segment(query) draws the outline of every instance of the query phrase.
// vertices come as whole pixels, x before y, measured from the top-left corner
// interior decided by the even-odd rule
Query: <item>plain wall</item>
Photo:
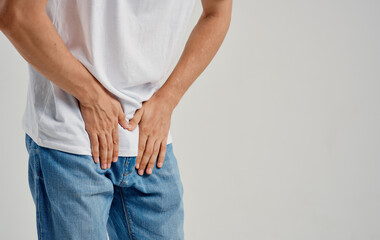
[[[376,240],[380,239],[380,64],[380,1],[370,0],[259,1],[235,0],[229,32],[219,52],[203,74],[195,81],[174,111],[172,122],[173,148],[178,160],[184,186],[185,222],[185,239],[194,240],[212,239],[309,240]],[[1,158],[0,239],[36,239],[35,208],[27,183],[27,154],[20,122],[25,107],[28,78],[26,63],[5,37],[0,33],[1,136],[0,141]],[[200,0],[195,9],[189,32],[201,13]]]

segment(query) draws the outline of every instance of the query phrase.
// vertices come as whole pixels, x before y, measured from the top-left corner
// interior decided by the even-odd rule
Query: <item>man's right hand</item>
[[[91,141],[92,154],[95,162],[98,163],[100,156],[101,167],[104,169],[110,166],[113,157],[117,160],[119,147],[118,132],[118,122],[124,129],[128,126],[120,103],[105,89],[99,88],[100,84],[82,64],[71,53],[56,30],[46,11],[47,0],[38,0],[34,1],[22,0],[0,0],[0,29],[16,48],[24,59],[28,62],[39,72],[62,89],[76,98],[79,102],[82,116],[85,122],[86,129]]]
[[[110,168],[111,162],[116,162],[118,159],[119,144],[118,129],[119,122],[121,126],[126,129],[129,126],[120,102],[105,90],[101,92],[95,100],[84,103],[79,101],[80,110],[85,123],[85,128],[90,138],[92,155],[95,163],[99,163],[99,156],[100,158],[100,165],[102,169]]]

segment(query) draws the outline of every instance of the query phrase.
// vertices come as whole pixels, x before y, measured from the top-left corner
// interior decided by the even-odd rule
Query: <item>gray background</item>
[[[380,240],[380,124],[380,80],[380,2],[367,0],[261,1],[235,0],[230,30],[219,52],[206,70],[189,89],[174,112],[172,123],[173,147],[179,163],[185,190],[185,227],[186,239],[335,240]],[[0,239],[36,239],[34,207],[27,183],[27,154],[24,144],[24,134],[21,129],[21,117],[24,110],[28,79],[26,63],[5,37],[0,34],[1,132],[0,148],[2,161],[0,180],[1,193],[0,216]],[[189,30],[195,23],[201,10],[198,2]]]

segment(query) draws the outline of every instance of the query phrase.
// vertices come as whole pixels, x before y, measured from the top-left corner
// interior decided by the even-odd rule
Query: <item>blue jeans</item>
[[[99,163],[95,163],[90,155],[79,155],[39,146],[26,133],[25,142],[29,157],[28,169],[29,185],[36,208],[36,215],[38,239],[43,240],[106,240],[108,235],[110,240],[138,240],[143,239],[166,240],[173,239],[177,240],[184,239],[184,229],[183,186],[181,180],[176,158],[173,152],[173,143],[168,144],[164,162],[162,168],[154,168],[152,174],[138,175],[135,166],[136,157],[120,157],[116,163],[111,163],[111,169],[101,169]]]

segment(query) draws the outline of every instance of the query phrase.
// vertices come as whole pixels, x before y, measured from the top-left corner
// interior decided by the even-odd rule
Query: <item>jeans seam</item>
[[[35,188],[36,193],[37,211],[37,215],[38,227],[39,235],[41,240],[43,239],[41,221],[41,215],[40,200],[41,198],[40,193],[41,195],[40,186],[40,180],[41,180],[39,176],[38,177],[39,166],[37,169],[37,164],[36,160],[38,160],[39,159],[35,159],[34,163],[34,167],[36,171],[34,176],[36,179],[35,178],[36,183]]]
[[[119,187],[122,203],[125,217],[125,219],[127,224],[129,236],[130,236],[131,240],[134,240],[133,234],[131,228],[131,221],[129,216],[127,207],[126,202],[124,198],[124,196],[123,191],[121,187]]]
[[[124,163],[123,177],[121,179],[119,184],[117,184],[121,187],[124,187],[126,184],[126,180],[128,176],[129,175],[135,170],[134,168],[128,172],[126,172],[127,168],[126,166],[129,165],[129,157],[126,157],[125,164]]]
[[[124,180],[126,177],[126,169],[128,158],[126,157],[123,169],[123,175],[121,179],[119,184],[117,185],[122,186],[126,184],[124,184]]]

